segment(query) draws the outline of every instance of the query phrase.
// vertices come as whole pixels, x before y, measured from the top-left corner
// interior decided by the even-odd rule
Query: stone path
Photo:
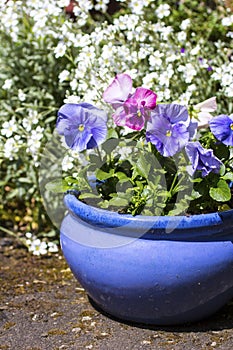
[[[7,238],[0,238],[0,350],[57,350],[64,349],[75,350],[84,349],[103,350],[137,350],[141,349],[170,350],[208,350],[212,349],[231,350],[233,346],[233,302],[228,304],[219,312],[209,319],[195,324],[178,327],[146,327],[126,324],[110,318],[102,314],[92,306],[85,292],[73,277],[61,253],[47,257],[36,257],[31,255],[24,249]]]

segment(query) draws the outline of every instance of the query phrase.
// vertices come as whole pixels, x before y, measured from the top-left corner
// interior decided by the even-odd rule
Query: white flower
[[[37,256],[46,254],[47,252],[47,243],[43,241],[39,240],[41,239],[35,238],[37,239],[32,240],[30,245],[29,246],[29,251],[33,253],[33,255],[37,255]]]
[[[58,248],[58,247],[54,242],[50,242],[47,244],[48,248],[48,252],[55,253],[59,251]]]
[[[68,155],[67,155],[63,158],[62,163],[62,169],[63,171],[67,171],[73,168],[74,164],[73,165],[74,159],[74,158]]]
[[[67,70],[63,70],[59,75],[59,82],[63,82],[67,80],[70,74],[71,73]]]
[[[215,80],[221,80],[223,75],[223,71],[221,67],[216,67],[216,70],[215,68],[213,75],[212,73],[212,78]]]
[[[2,135],[7,137],[8,138],[12,136],[15,131],[16,133],[17,129],[17,124],[15,118],[13,118],[9,121],[7,121],[2,124],[2,128],[1,133]]]
[[[138,15],[142,14],[143,13],[143,9],[144,5],[145,5],[143,0],[131,0],[130,4],[129,5],[129,6],[133,12],[134,13]]]
[[[3,149],[4,155],[4,157],[8,159],[13,160],[16,156],[18,152],[18,151],[23,143],[19,135],[15,135],[14,137],[7,139],[4,145],[4,151]]]
[[[167,4],[162,4],[155,10],[157,11],[155,11],[158,18],[161,19],[165,17],[169,16],[170,12],[170,6]]]
[[[225,92],[226,96],[229,97],[233,97],[233,82],[231,85],[226,87]]]
[[[164,56],[163,52],[162,54],[159,50],[156,50],[153,54],[149,56],[149,62],[150,66],[154,68],[155,69],[160,69],[161,63],[162,65],[162,59],[160,58]]]
[[[195,56],[196,55],[198,54],[201,48],[200,45],[197,45],[197,46],[193,48],[190,52],[190,54]]]
[[[222,25],[225,26],[231,26],[233,23],[233,15],[230,15],[232,16],[222,18]]]
[[[182,31],[180,32],[178,32],[177,35],[177,40],[181,42],[185,41],[187,36],[186,32]]]
[[[229,31],[226,35],[228,37],[232,38],[233,40],[233,31]]]
[[[19,88],[18,93],[18,97],[21,102],[22,100],[22,102],[26,100],[26,95],[21,88],[20,90]]]
[[[80,102],[80,97],[75,95],[69,95],[71,96],[67,96],[64,100],[64,103],[76,104]]]
[[[66,51],[66,44],[65,46],[64,42],[59,42],[57,46],[54,50],[55,56],[56,58],[63,57]]]
[[[11,79],[6,79],[2,87],[2,89],[9,90],[12,86],[13,84],[13,80]]]
[[[66,7],[70,4],[70,0],[58,0],[57,6],[58,4],[58,6],[64,8],[62,7]]]
[[[233,75],[226,73],[227,74],[223,74],[221,82],[222,86],[230,86],[228,85],[232,84],[233,80]]]
[[[106,12],[108,3],[109,3],[109,0],[96,0],[95,10],[99,11]]]
[[[186,19],[182,21],[180,26],[181,30],[185,30],[190,26],[191,22],[189,18]]]

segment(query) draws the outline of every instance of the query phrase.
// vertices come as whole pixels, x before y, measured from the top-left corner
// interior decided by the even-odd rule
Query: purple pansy
[[[66,104],[61,107],[58,112],[58,117],[56,126],[57,130],[60,135],[64,135],[66,144],[72,149],[80,152],[84,150],[96,147],[104,141],[106,137],[107,133],[107,114],[103,111],[97,108],[90,104],[86,103],[82,103],[78,104]]]
[[[229,115],[220,115],[215,117],[211,119],[209,123],[211,131],[217,139],[226,145],[233,146],[233,114]]]
[[[152,91],[148,89],[141,87],[137,88],[133,94],[131,93],[132,87],[132,79],[126,74],[118,74],[111,84],[105,91],[103,95],[104,100],[112,105],[116,111],[113,115],[113,119],[116,125],[121,126],[126,126],[134,130],[141,130],[148,119],[150,115],[149,111],[155,108],[157,95]]]
[[[221,161],[215,156],[214,157],[213,150],[211,149],[204,149],[198,141],[194,142],[190,142],[186,145],[185,149],[188,157],[191,163],[191,168],[192,168],[191,172],[192,176],[196,170],[200,170],[202,172],[202,176],[207,176],[210,172],[219,173],[221,166],[223,165]]]
[[[187,107],[176,104],[162,104],[158,106],[152,111],[150,120],[147,125],[146,136],[147,141],[152,143],[163,156],[167,157],[172,156],[182,149],[194,135],[198,123],[192,123],[189,117]]]

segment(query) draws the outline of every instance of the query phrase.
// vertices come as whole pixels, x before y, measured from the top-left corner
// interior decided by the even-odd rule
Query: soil
[[[76,350],[80,349],[107,350],[113,349],[126,350],[152,349],[161,350],[206,350],[215,349],[228,350],[232,349],[233,339],[233,301],[209,319],[197,323],[174,327],[151,327],[126,323],[113,319],[94,308],[84,290],[74,278],[61,253],[43,257],[37,257],[32,255],[25,249],[12,240],[5,237],[0,239],[0,350],[58,350],[63,349]]]

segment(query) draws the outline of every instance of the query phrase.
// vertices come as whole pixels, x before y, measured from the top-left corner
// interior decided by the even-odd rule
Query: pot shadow
[[[111,315],[103,310],[88,296],[89,302],[98,312],[112,320],[129,326],[143,329],[147,329],[156,331],[179,332],[177,333],[184,332],[195,332],[220,331],[226,329],[233,329],[233,299],[219,310],[215,313],[207,318],[195,322],[175,325],[170,326],[145,324],[134,322],[124,320]]]

